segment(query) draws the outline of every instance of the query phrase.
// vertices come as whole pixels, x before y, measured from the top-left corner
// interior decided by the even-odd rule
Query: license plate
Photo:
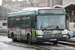
[[[50,41],[56,41],[58,39],[50,39]]]

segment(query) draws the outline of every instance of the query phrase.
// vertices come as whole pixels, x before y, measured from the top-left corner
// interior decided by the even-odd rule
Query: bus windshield
[[[37,18],[37,25],[38,23],[37,28],[40,29],[65,29],[66,27],[65,19],[65,15],[39,15]]]

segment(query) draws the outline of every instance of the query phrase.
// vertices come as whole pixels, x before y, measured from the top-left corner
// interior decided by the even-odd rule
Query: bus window
[[[26,27],[26,17],[21,17],[20,21],[21,21],[20,27],[23,29],[27,28]]]
[[[15,18],[10,18],[8,21],[8,28],[15,28]],[[4,25],[5,25],[5,24],[4,23]],[[7,24],[6,23],[6,25],[7,25]]]
[[[31,20],[31,28],[34,28],[35,30],[35,18],[32,17]]]
[[[15,22],[16,28],[20,28],[20,25],[19,21],[20,23],[20,18],[16,18],[16,24]]]
[[[30,17],[26,17],[26,20],[27,28],[30,28]]]
[[[36,29],[37,27],[37,19],[36,15],[31,15],[31,28]]]
[[[20,26],[23,30],[24,29],[30,28],[30,17],[21,17],[21,22]]]
[[[8,28],[12,28],[12,19],[9,19],[8,22]]]

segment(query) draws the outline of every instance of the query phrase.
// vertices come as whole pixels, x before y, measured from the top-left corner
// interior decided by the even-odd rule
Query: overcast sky
[[[2,2],[2,1],[3,0],[0,0],[0,6]]]

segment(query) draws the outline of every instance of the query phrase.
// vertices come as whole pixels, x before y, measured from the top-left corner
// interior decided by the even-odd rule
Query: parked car
[[[75,32],[67,30],[67,36],[68,34],[67,38],[69,39],[75,37]]]
[[[69,30],[75,32],[75,22],[70,22],[69,25]]]

